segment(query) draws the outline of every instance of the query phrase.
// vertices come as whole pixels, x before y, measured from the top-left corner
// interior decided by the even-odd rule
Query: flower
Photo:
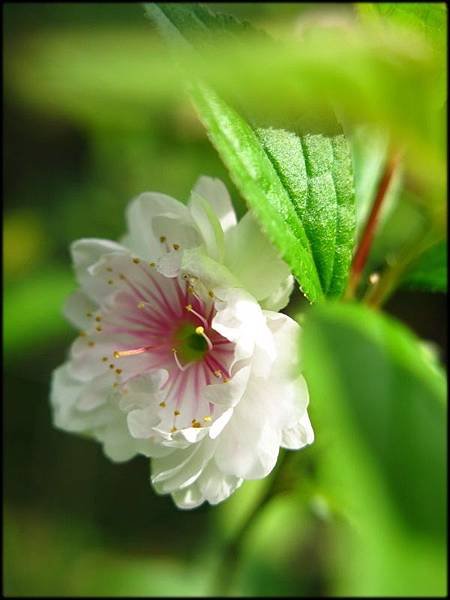
[[[132,201],[127,211],[128,232],[120,243],[98,239],[82,239],[72,243],[71,252],[80,289],[67,300],[64,315],[82,331],[71,347],[69,359],[53,373],[51,399],[55,427],[91,436],[102,443],[105,453],[114,461],[124,461],[139,453],[152,458],[152,483],[158,493],[171,494],[179,508],[193,508],[206,501],[214,505],[228,497],[245,480],[266,477],[276,463],[280,447],[298,449],[313,441],[313,432],[307,415],[308,391],[299,369],[298,344],[299,324],[277,311],[286,305],[294,283],[288,268],[260,231],[249,211],[238,224],[227,190],[221,181],[201,176],[187,206],[165,195],[147,192]]]

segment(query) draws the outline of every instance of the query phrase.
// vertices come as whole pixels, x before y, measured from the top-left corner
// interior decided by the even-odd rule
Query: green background
[[[246,210],[183,93],[167,102],[154,91],[146,93],[153,77],[145,69],[145,54],[157,38],[139,4],[4,4],[4,310],[4,594],[9,595],[208,595],[222,544],[244,516],[266,482],[247,483],[226,503],[216,508],[205,506],[191,512],[178,511],[169,497],[156,496],[149,483],[149,464],[142,456],[122,465],[111,464],[96,443],[54,430],[48,403],[50,373],[63,361],[75,332],[61,317],[62,302],[75,287],[68,252],[70,241],[82,237],[118,238],[124,231],[124,210],[129,200],[144,190],[160,191],[185,201],[198,175],[220,176],[230,189],[239,216]],[[304,482],[294,494],[280,496],[266,509],[246,540],[242,565],[235,584],[238,593],[250,595],[327,595],[330,591],[332,553],[340,553],[340,524],[331,519],[325,500],[315,486],[320,448],[313,446],[296,455],[294,465]],[[442,359],[446,360],[446,328],[445,295],[403,291],[394,295],[385,309],[426,340],[434,342]],[[214,5],[248,20],[272,33],[293,27],[301,19],[332,15],[336,18],[352,18],[351,5],[283,4]],[[81,50],[86,44],[92,51],[92,62],[118,77],[101,79]],[[294,315],[305,305],[297,291],[286,311]]]

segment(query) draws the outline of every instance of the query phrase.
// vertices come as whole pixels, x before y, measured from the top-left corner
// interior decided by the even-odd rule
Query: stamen
[[[206,334],[205,335],[204,328],[201,326],[200,326],[195,329],[195,333],[198,335],[202,336],[204,338],[208,345],[208,349],[211,350],[213,349],[213,345],[212,343]]]
[[[193,314],[203,323],[205,327],[208,327],[208,323],[206,319],[200,314],[196,311],[194,310],[191,304],[187,304],[185,308],[187,311]]]
[[[188,367],[192,365],[192,362],[185,364],[187,365],[182,365],[178,358],[177,354],[177,350],[174,348],[172,348],[172,352],[174,357],[175,363],[176,361],[177,366],[181,371],[185,371]]]
[[[203,420],[207,422],[211,422],[212,421],[212,417],[210,416],[205,416],[204,415]]]
[[[128,350],[118,351],[114,351],[113,354],[114,358],[118,359],[119,358],[126,356],[131,356],[141,354],[147,352],[154,348],[151,346],[146,346],[138,348]]]

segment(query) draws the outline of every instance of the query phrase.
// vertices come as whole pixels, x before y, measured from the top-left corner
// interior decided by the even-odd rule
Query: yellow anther
[[[210,416],[207,416],[203,417],[203,420],[207,422],[211,422],[212,421],[212,417]]]
[[[95,346],[95,342],[93,341],[89,341],[88,344],[89,347],[93,347]]]
[[[96,327],[96,331],[100,332],[102,331],[102,327],[99,325],[97,326]]]
[[[155,262],[150,262],[149,265],[151,267],[155,267],[156,266]]]
[[[115,370],[116,374],[120,375],[122,373],[122,369],[118,368]]]
[[[137,308],[141,309],[145,308],[145,304],[144,302],[140,302],[137,306]]]
[[[102,321],[101,320],[101,316],[96,316],[95,320],[98,322]]]
[[[140,263],[140,259],[135,257],[135,258],[132,259],[132,261],[134,264],[138,264]]]
[[[84,331],[80,331],[79,334],[79,336],[83,337],[87,335],[86,334]]]
[[[110,285],[112,285],[114,283],[112,279],[110,279],[106,282]]]
[[[166,406],[166,403],[163,401],[159,403],[159,406],[163,408],[167,407]]]
[[[221,377],[222,376],[222,372],[218,369],[214,371],[214,375],[217,377]]]
[[[114,364],[110,364],[109,367],[110,369],[114,369],[115,367],[115,365]]]
[[[175,250],[179,250],[180,246],[179,244],[173,244],[173,249]]]
[[[123,280],[125,279],[125,277],[123,273],[120,273],[119,276],[120,279]]]
[[[210,298],[214,298],[214,292],[211,290],[208,291],[208,295]]]
[[[161,236],[160,238],[160,242],[163,243],[166,241],[166,236]]]
[[[199,326],[195,329],[195,333],[198,335],[203,335],[204,333],[204,327],[200,326]]]
[[[175,426],[171,428],[170,432],[176,432],[177,430],[177,429]]]
[[[193,424],[192,422],[192,427],[196,428],[200,428],[201,427],[201,423],[197,421],[196,420]]]
[[[223,378],[223,383],[228,383],[230,380],[228,378],[224,377]]]
[[[179,416],[181,414],[179,410],[174,410],[174,413],[172,413],[176,416]]]
[[[106,362],[108,361],[108,357],[106,356],[105,356],[101,358],[102,362]]]
[[[192,306],[193,305],[189,304],[187,306],[186,304],[185,310],[190,311],[192,311]]]
[[[113,355],[116,359],[120,358],[120,353],[118,351],[114,351]]]

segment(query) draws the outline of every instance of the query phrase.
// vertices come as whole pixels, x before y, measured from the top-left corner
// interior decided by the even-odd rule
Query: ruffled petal
[[[278,302],[281,297],[286,295],[286,281],[290,276],[290,271],[286,264],[278,255],[275,249],[270,243],[257,224],[252,214],[247,212],[236,227],[230,229],[225,236],[225,264],[229,269],[241,282],[244,288],[250,292],[258,301],[266,299],[266,306],[273,294]]]
[[[211,456],[214,449],[214,443],[207,439],[201,442],[193,445],[189,448],[185,450],[176,450],[166,457],[152,460],[152,472],[151,481],[156,491],[161,494],[170,493],[191,485],[198,479]]]
[[[243,479],[231,475],[227,475],[221,472],[217,466],[214,459],[211,459],[206,466],[201,475],[196,483],[198,489],[201,493],[206,501],[212,505],[215,505],[225,500],[237,489],[242,485]]]
[[[71,248],[71,253],[77,279],[83,290],[91,299],[99,304],[111,291],[106,278],[100,278],[90,272],[91,267],[97,263],[105,254],[129,254],[128,249],[114,242],[108,240],[96,239],[81,239],[72,243]]]
[[[203,240],[206,254],[213,259],[219,262],[223,262],[224,248],[224,235],[219,220],[208,202],[201,196],[194,192],[192,192],[189,204],[189,208],[193,219]]]
[[[174,244],[184,249],[196,246],[202,243],[186,206],[167,195],[151,192],[147,192],[140,195],[131,202],[127,210],[127,220],[129,232],[127,242],[141,258],[156,261],[170,249],[173,249]]]
[[[237,222],[236,216],[229,194],[226,187],[221,180],[205,176],[201,176],[197,181],[193,189],[194,192],[208,201],[219,221],[223,232],[235,226]]]
[[[89,315],[95,312],[97,306],[85,293],[80,290],[77,290],[71,294],[66,301],[63,309],[63,313],[67,320],[77,328],[83,330],[87,329],[92,324]]]

